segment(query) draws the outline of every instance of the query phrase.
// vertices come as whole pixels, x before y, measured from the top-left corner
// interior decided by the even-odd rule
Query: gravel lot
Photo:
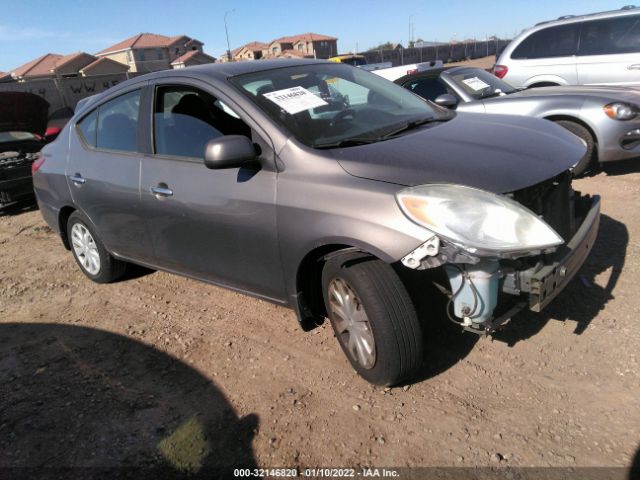
[[[19,211],[0,217],[0,466],[165,466],[190,471],[240,462],[263,467],[450,466],[590,466],[629,467],[640,446],[640,299],[638,283],[640,268],[640,167],[628,165],[575,182],[576,189],[604,196],[600,238],[581,273],[543,315],[523,313],[493,340],[461,333],[444,319],[424,314],[426,353],[423,375],[414,384],[392,389],[374,388],[354,375],[326,323],[308,334],[299,329],[293,312],[249,297],[165,273],[136,270],[125,280],[112,285],[95,285],[85,278],[36,210]]]

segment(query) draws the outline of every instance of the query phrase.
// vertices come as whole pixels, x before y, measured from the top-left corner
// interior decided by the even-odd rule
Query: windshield
[[[0,143],[14,142],[18,141],[33,140],[37,140],[40,138],[34,134],[27,132],[20,132],[10,131],[8,132],[0,132]]]
[[[323,148],[358,139],[361,143],[383,140],[386,136],[410,125],[449,119],[452,114],[448,111],[428,103],[399,86],[366,71],[343,64],[315,64],[262,71],[235,77],[231,79],[277,123],[292,133],[297,140],[309,146]]]
[[[448,72],[449,77],[459,88],[463,90],[472,97],[477,100],[514,92],[514,88],[492,74],[484,70],[476,68],[465,68],[461,69],[456,69],[455,72]]]

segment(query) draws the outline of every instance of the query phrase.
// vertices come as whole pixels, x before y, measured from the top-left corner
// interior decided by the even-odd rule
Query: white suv
[[[494,68],[494,74],[516,87],[531,87],[561,85],[584,85],[595,84],[618,85],[640,85],[640,8],[629,6],[619,10],[579,16],[565,16],[553,21],[540,23],[516,37],[501,53]]]

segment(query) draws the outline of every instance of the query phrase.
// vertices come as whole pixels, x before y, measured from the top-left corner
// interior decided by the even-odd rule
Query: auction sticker
[[[473,78],[464,79],[463,82],[464,83],[468,86],[475,91],[479,91],[488,87],[490,87],[490,85],[486,83],[477,77],[471,77]]]
[[[298,86],[263,94],[268,99],[276,104],[290,114],[295,114],[309,109],[327,105],[327,102],[318,97],[308,90],[302,87]]]

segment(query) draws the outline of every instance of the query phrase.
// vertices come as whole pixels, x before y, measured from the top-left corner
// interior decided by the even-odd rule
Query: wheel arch
[[[345,243],[332,243],[315,247],[305,255],[299,263],[296,271],[295,282],[295,291],[291,303],[297,315],[303,330],[310,331],[323,323],[327,313],[325,308],[322,287],[322,272],[325,264],[329,259],[339,255],[351,254],[354,259],[368,257],[385,260],[368,249]]]
[[[76,211],[76,208],[69,206],[65,206],[60,209],[58,216],[58,221],[59,231],[63,245],[67,250],[71,249],[67,233],[67,226],[68,220],[72,213]]]
[[[594,141],[594,144],[596,155],[595,161],[598,162],[599,150],[599,146],[600,142],[594,128],[588,123],[582,119],[571,115],[565,114],[555,114],[544,117],[544,119],[556,122],[562,120],[566,121],[570,121],[580,125],[588,130]]]

